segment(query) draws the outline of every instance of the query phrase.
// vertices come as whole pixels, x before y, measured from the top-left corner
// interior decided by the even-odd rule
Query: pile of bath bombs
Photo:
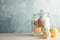
[[[44,32],[43,31],[43,28],[41,27],[34,27],[34,32],[36,35],[40,35],[41,31],[42,33],[43,32],[43,38],[44,36],[44,38],[53,37],[53,38],[58,36],[58,29],[53,27],[52,29],[51,27],[49,31],[44,31]],[[49,28],[45,29],[44,30],[49,30],[47,29]]]
[[[34,26],[34,32],[36,35],[40,35],[41,32],[43,32],[43,37],[45,38],[52,37],[56,37],[58,34],[58,32],[57,28],[53,28],[55,27],[51,28],[48,26],[50,26],[48,22],[47,21],[42,19],[39,19],[35,21],[34,24],[35,28]]]

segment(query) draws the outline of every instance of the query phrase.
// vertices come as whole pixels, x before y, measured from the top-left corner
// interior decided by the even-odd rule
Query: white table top
[[[38,37],[31,34],[25,34],[13,33],[0,33],[0,40],[60,40],[60,35],[57,36],[59,37],[47,39],[43,39],[42,37],[38,36]]]

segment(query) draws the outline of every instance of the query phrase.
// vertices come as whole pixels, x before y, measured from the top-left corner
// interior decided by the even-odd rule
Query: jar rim
[[[43,15],[48,14],[49,16],[49,13],[37,13],[32,15],[35,15],[33,16],[39,15]]]

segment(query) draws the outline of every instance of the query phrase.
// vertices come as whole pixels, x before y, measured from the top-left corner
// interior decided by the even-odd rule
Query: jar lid
[[[33,16],[37,16],[41,18],[44,18],[49,17],[49,13],[45,12],[42,10],[39,11],[41,12],[33,14]]]

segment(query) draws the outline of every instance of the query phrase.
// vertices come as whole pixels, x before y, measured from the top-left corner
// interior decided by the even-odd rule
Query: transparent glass
[[[33,32],[37,35],[39,35],[44,32],[44,34],[47,30],[47,33],[50,29],[50,25],[49,14],[47,13],[39,12],[41,13],[33,14],[32,20],[33,30]]]

